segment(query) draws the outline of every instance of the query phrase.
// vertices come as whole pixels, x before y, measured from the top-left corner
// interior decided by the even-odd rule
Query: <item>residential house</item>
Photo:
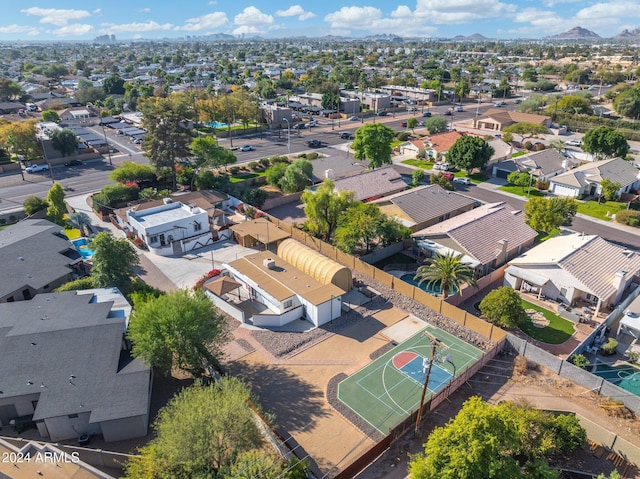
[[[479,277],[484,276],[532,246],[537,236],[537,232],[527,225],[523,214],[505,202],[498,202],[484,205],[418,231],[413,234],[417,252],[427,258],[432,257],[437,253],[444,254],[451,252],[463,255],[476,271]]]
[[[446,155],[451,147],[454,145],[457,140],[463,136],[462,134],[456,131],[434,134],[429,137],[425,150],[427,158],[433,159],[437,161],[446,161]]]
[[[402,224],[408,227],[414,232],[461,214],[474,208],[480,204],[477,200],[455,192],[446,190],[437,185],[425,185],[381,198],[371,202],[378,205],[383,213],[399,219]]]
[[[515,160],[519,166],[520,171],[529,171],[535,179],[543,179],[548,180],[574,167],[574,163],[557,150],[553,148],[549,148],[535,152],[531,152],[526,155],[518,157]]]
[[[482,115],[458,124],[468,124],[476,129],[500,132],[504,128],[513,124],[523,122],[544,125],[548,127],[551,125],[551,117],[547,116],[511,111],[500,108],[491,108]]]
[[[488,145],[492,147],[494,152],[489,160],[487,165],[487,169],[490,169],[492,165],[510,158],[513,152],[513,147],[505,142],[499,138],[495,138],[487,141]]]
[[[30,301],[0,304],[0,424],[21,427],[34,423],[40,435],[54,441],[76,439],[84,435],[102,435],[107,442],[145,436],[147,432],[152,381],[152,373],[149,367],[132,356],[125,335],[132,307],[116,288],[90,290],[40,294]]]
[[[392,194],[397,193],[406,189],[407,185],[398,172],[392,166],[387,166],[347,177],[335,180],[335,192],[348,191],[354,191],[354,200],[366,202],[371,201]]]
[[[67,109],[61,112],[59,116],[63,122],[77,123],[76,124],[80,123],[87,124],[90,120],[91,114],[89,110],[85,108],[81,108],[79,109]]]
[[[27,219],[0,231],[0,255],[3,259],[0,277],[0,303],[32,299],[36,294],[50,292],[83,272],[82,258],[63,233],[61,227],[47,220],[41,219]]]
[[[628,193],[637,190],[640,186],[640,171],[632,165],[632,163],[620,158],[591,162],[560,174],[550,179],[549,191],[555,195],[571,197],[598,196],[602,193],[601,183],[604,178],[608,179],[612,182],[618,182],[621,186],[617,194]]]
[[[307,320],[319,327],[341,316],[341,297],[346,291],[332,283],[330,278],[343,276],[345,269],[351,275],[348,269],[321,255],[319,260],[315,253],[309,257],[313,262],[314,271],[324,273],[330,270],[334,273],[329,276],[310,275],[278,256],[270,252],[258,252],[238,259],[223,266],[242,287],[251,301],[253,312],[250,319],[254,326],[283,326],[297,319]]]
[[[624,291],[640,270],[640,253],[611,243],[598,236],[564,231],[559,235],[551,238],[521,255],[509,261],[509,266],[505,271],[504,284],[518,290],[532,291],[567,304],[574,304],[578,299],[595,305],[596,311],[617,305]]]
[[[174,255],[178,256],[213,243],[207,212],[198,206],[176,202],[169,198],[161,205],[139,210],[134,207],[127,211],[127,224],[134,233],[145,242],[151,252],[163,256]]]

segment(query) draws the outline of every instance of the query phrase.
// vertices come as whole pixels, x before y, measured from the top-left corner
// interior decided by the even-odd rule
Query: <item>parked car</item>
[[[402,127],[407,127],[407,123],[406,121],[402,121],[400,125]]]
[[[407,108],[407,111],[413,112],[414,111],[418,111],[418,107],[412,106]]]
[[[501,107],[506,105],[506,103],[502,101],[499,101],[494,104],[495,107]]]
[[[441,173],[443,177],[450,181],[453,181],[454,177],[453,173],[444,171],[446,172],[444,172]]]
[[[461,106],[456,106],[454,109],[455,112],[463,112],[464,110],[465,109]]]
[[[470,179],[466,177],[457,177],[453,179],[453,182],[456,183],[464,185],[471,185],[472,183]]]
[[[452,111],[450,110],[446,110],[444,113],[444,115],[449,116],[453,115],[452,114]]]
[[[49,170],[49,165],[47,164],[43,164],[39,165],[32,165],[24,169],[28,173],[35,173],[37,172]]]
[[[422,116],[425,117],[431,117],[432,115],[432,113],[430,112],[423,112]]]
[[[308,146],[313,148],[317,148],[322,146],[322,142],[320,140],[316,139],[311,139],[313,140],[309,140],[307,143]]]
[[[351,133],[347,132],[343,132],[340,134],[340,138],[343,139],[350,140],[354,139],[354,135]]]
[[[451,169],[451,165],[449,163],[445,162],[438,162],[434,164],[434,169],[443,171],[447,171]]]
[[[240,151],[245,152],[252,151],[255,149],[250,145],[244,145],[240,147],[239,150]]]
[[[418,124],[418,126],[424,127],[425,125],[425,121],[420,121]]]
[[[386,111],[380,111],[376,114],[379,116],[388,116],[388,112]]]
[[[582,143],[580,140],[570,140],[565,142],[565,145],[572,146],[580,147]]]
[[[292,129],[305,129],[306,127],[304,123],[298,123],[293,126]]]
[[[309,122],[305,125],[310,128],[310,127],[314,127],[317,126],[317,122],[314,120],[313,120]]]
[[[352,116],[348,118],[348,121],[358,121],[361,119],[357,116]]]
[[[65,167],[79,166],[82,165],[82,161],[81,161],[77,159],[74,159],[69,161],[64,164]]]

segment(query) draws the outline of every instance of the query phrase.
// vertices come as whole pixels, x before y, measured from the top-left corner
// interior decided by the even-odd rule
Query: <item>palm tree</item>
[[[75,228],[81,231],[82,235],[86,237],[86,229],[91,223],[91,219],[86,213],[82,212],[77,212],[70,214],[68,219],[70,224]]]
[[[419,267],[414,277],[419,287],[424,281],[428,287],[439,283],[444,300],[448,297],[448,293],[452,288],[459,290],[462,283],[466,283],[477,288],[477,284],[474,270],[467,264],[462,261],[462,255],[451,252],[446,255],[438,254],[425,265]]]

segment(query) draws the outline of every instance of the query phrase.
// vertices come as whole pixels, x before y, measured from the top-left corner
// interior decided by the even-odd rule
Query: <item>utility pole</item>
[[[423,333],[429,338],[431,342],[430,347],[430,356],[428,368],[426,373],[421,395],[421,397],[416,420],[415,430],[415,434],[417,437],[419,430],[420,425],[423,415],[423,409],[425,397],[429,379],[434,361],[436,356],[436,351],[438,347],[443,347],[448,348],[447,346],[440,342],[440,340],[436,337],[427,332]]]

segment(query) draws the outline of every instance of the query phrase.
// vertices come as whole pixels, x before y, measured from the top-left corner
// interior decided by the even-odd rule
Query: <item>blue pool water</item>
[[[222,123],[215,121],[213,122],[209,122],[208,125],[210,127],[218,129],[228,128],[229,125],[226,123]]]
[[[90,258],[94,255],[94,251],[89,248],[87,238],[80,238],[72,241],[72,242],[78,251],[85,260]]]
[[[631,365],[625,365],[623,364],[615,366],[604,364],[598,364],[593,374],[603,378],[606,380],[635,395],[640,396],[640,369],[637,368]]]
[[[405,274],[400,277],[403,281],[412,285],[420,288],[428,293],[435,295],[440,295],[441,293],[440,283],[435,283],[428,285],[426,281],[418,286],[418,281],[414,279],[414,274]],[[449,290],[448,294],[451,295],[458,293],[457,288],[451,287]]]

